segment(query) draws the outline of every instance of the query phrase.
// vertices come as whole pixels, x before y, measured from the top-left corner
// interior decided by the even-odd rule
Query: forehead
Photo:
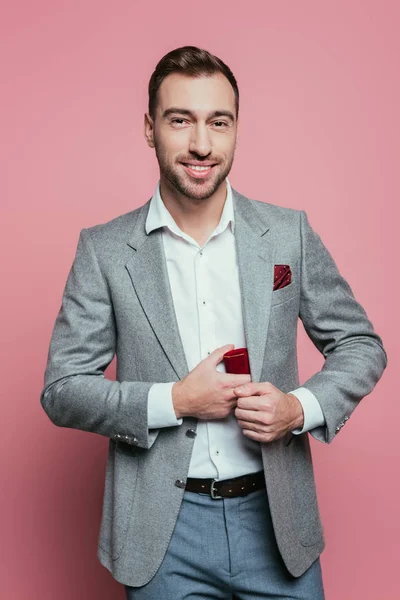
[[[235,96],[234,91],[229,81],[221,72],[210,76],[202,77],[190,77],[176,73],[172,73],[165,78],[159,87],[158,94],[157,111],[162,113],[171,106],[177,106],[201,113],[213,110],[228,109],[235,113]]]

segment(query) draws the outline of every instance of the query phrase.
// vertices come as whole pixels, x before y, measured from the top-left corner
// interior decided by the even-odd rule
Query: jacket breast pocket
[[[277,306],[286,302],[294,298],[298,295],[298,287],[292,282],[284,287],[276,290],[273,290],[271,296],[271,307]]]

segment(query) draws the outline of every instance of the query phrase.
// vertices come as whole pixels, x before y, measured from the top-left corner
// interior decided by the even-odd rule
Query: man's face
[[[160,178],[168,187],[193,200],[200,200],[208,198],[213,195],[230,172],[233,161],[237,134],[237,123],[234,91],[226,77],[219,73],[208,77],[194,78],[174,73],[164,79],[158,91],[155,123],[152,123],[150,117],[146,116],[145,125],[145,133],[149,146],[154,147],[160,168]]]

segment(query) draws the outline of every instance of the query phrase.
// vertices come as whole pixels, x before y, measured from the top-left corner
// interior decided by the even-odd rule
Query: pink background
[[[331,446],[312,441],[318,490],[327,543],[322,559],[327,600],[398,600],[399,520],[399,399],[395,398],[399,324],[397,307],[399,187],[398,162],[400,87],[399,76],[399,15],[397,2],[345,1],[250,1],[235,4],[224,0],[200,3],[85,0],[18,2],[7,1],[0,10],[2,56],[6,61],[1,79],[0,151],[2,197],[2,348],[1,523],[0,598],[6,600],[76,600],[124,598],[123,589],[100,564],[96,557],[107,448],[106,438],[52,426],[39,403],[50,336],[81,228],[105,221],[141,205],[151,196],[159,176],[154,151],[148,148],[143,137],[143,115],[147,108],[147,83],[158,60],[171,49],[188,44],[201,46],[220,56],[231,67],[239,83],[241,99],[238,148],[230,180],[235,188],[250,197],[307,211],[312,225],[320,234],[384,342],[390,364],[373,393],[365,399]],[[321,367],[322,359],[300,327],[299,351],[302,381]]]

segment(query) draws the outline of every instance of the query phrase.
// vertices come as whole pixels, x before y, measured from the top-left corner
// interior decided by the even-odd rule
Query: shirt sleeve
[[[325,419],[320,405],[314,394],[309,390],[303,387],[300,387],[288,393],[290,393],[297,397],[302,406],[304,415],[304,422],[302,430],[298,428],[292,431],[292,433],[298,435],[325,424]]]
[[[166,383],[154,383],[149,390],[148,395],[148,428],[151,429],[181,425],[184,419],[177,419],[174,409],[172,399],[172,388],[175,382],[168,382]]]

